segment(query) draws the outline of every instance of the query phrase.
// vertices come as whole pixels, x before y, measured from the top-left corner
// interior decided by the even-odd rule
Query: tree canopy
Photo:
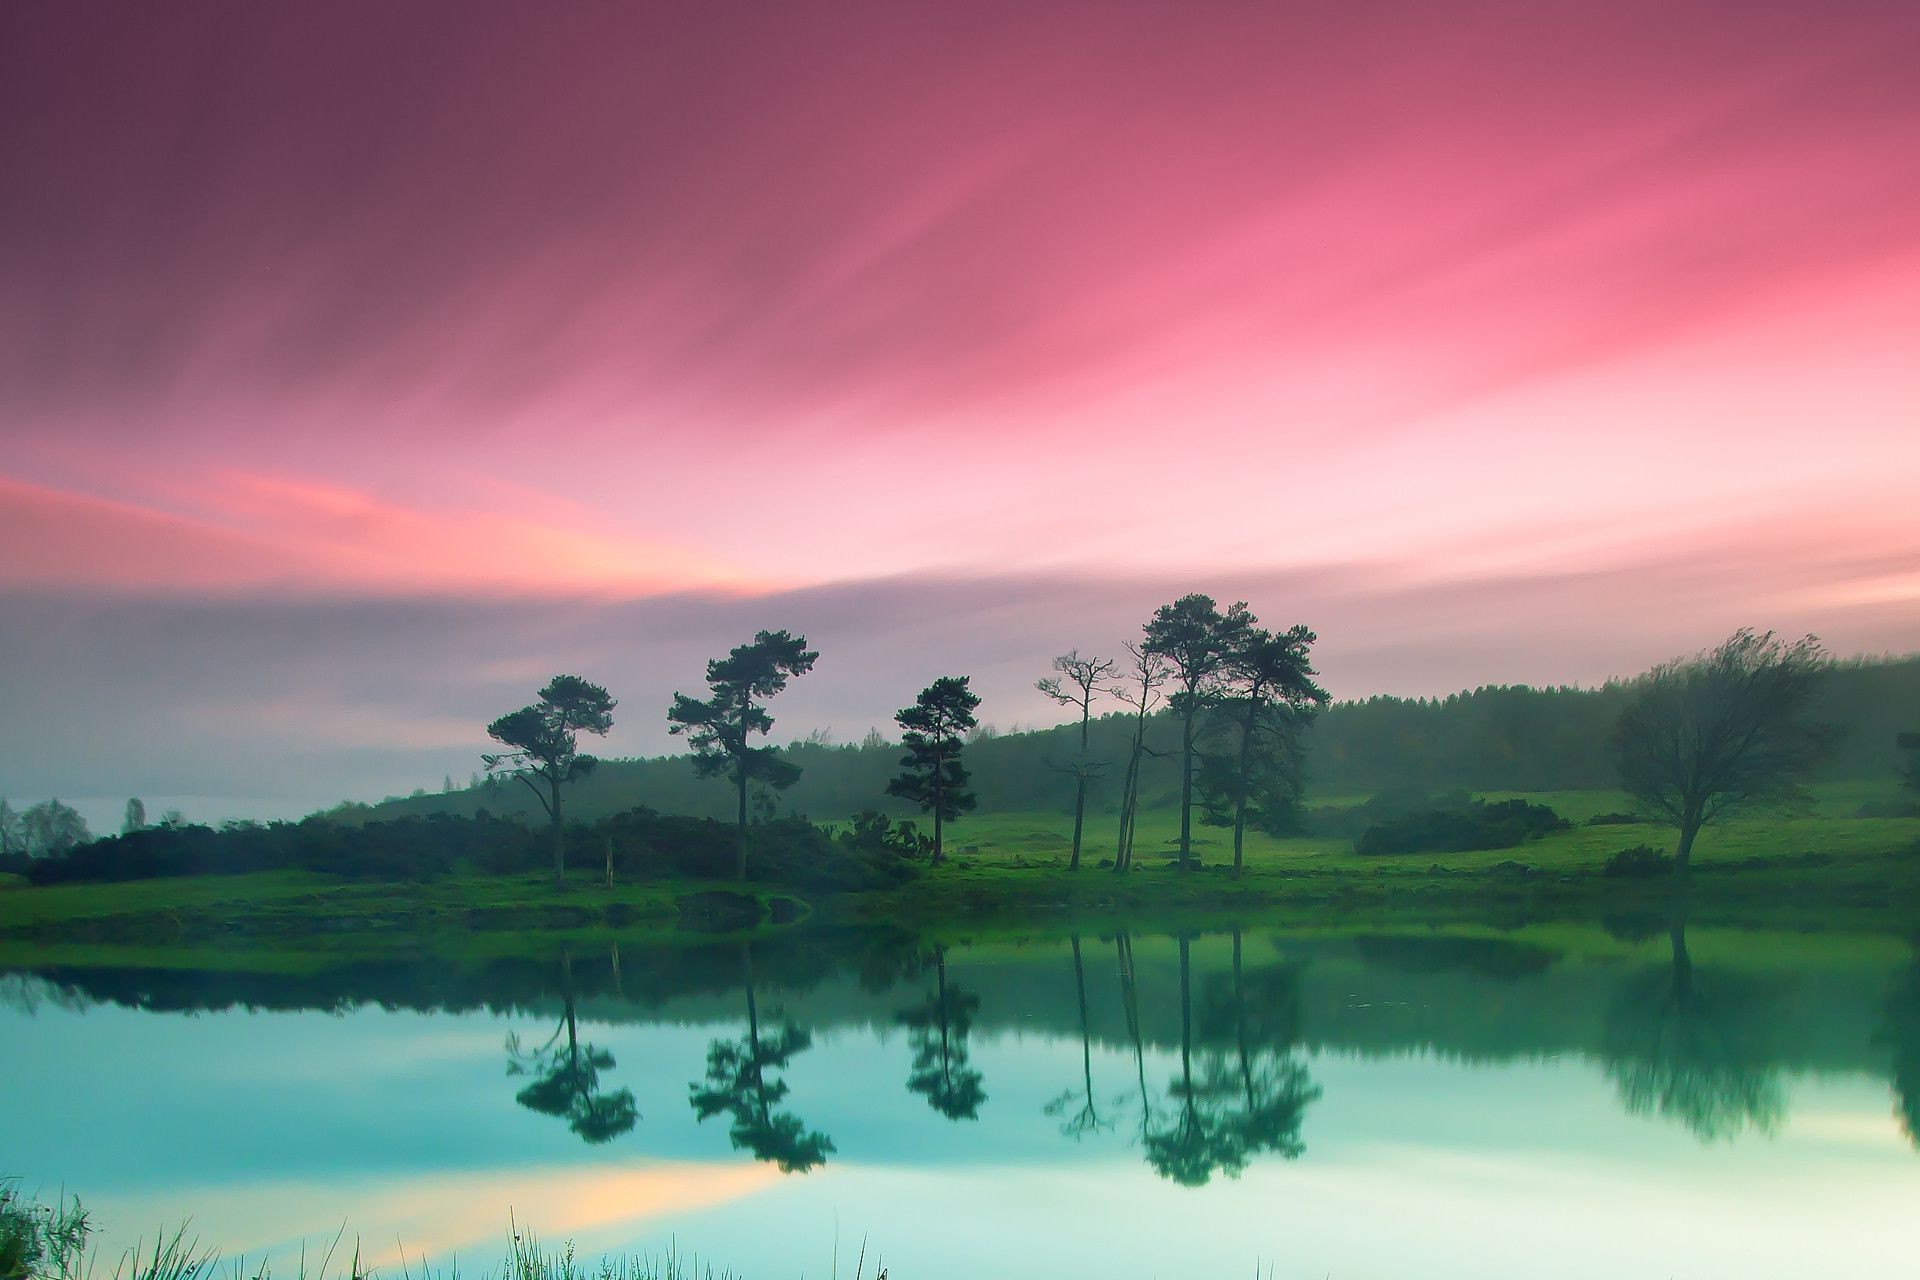
[[[1700,828],[1741,808],[1795,804],[1806,800],[1800,781],[1832,746],[1834,730],[1809,718],[1821,677],[1831,665],[1826,652],[1812,635],[1789,643],[1769,633],[1742,629],[1711,651],[1656,667],[1638,681],[1612,735],[1612,749],[1622,788],[1652,815],[1679,828],[1675,874],[1686,877],[1693,842]]]

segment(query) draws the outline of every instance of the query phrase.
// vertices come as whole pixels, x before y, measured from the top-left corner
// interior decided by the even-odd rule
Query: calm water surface
[[[839,935],[667,950],[636,941],[503,964],[380,963],[296,978],[118,970],[19,971],[0,980],[1,1171],[84,1194],[114,1246],[184,1217],[225,1250],[284,1256],[348,1226],[376,1262],[425,1257],[490,1269],[512,1217],[589,1252],[690,1250],[758,1278],[829,1275],[837,1235],[842,1275],[863,1238],[901,1280],[991,1276],[1248,1276],[1257,1264],[1280,1277],[1920,1276],[1920,966],[1909,947],[1887,940],[1639,927],[1312,935],[1254,928],[1183,938],[1148,932],[936,950],[879,937]]]

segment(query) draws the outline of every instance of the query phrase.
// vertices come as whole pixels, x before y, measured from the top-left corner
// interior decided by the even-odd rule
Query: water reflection
[[[1656,1115],[1678,1122],[1706,1143],[1750,1130],[1772,1135],[1785,1115],[1786,1099],[1778,1074],[1769,1064],[1775,1056],[1771,1043],[1777,1011],[1765,985],[1748,979],[1697,972],[1688,951],[1684,918],[1676,917],[1669,928],[1670,962],[1666,973],[1637,976],[1623,983],[1610,1011],[1606,1035],[1607,1070],[1627,1110],[1634,1115]]]
[[[701,1160],[736,1150],[791,1174],[822,1166],[837,1150],[830,1131],[871,1150],[872,1128],[843,1106],[848,1089],[910,1093],[952,1128],[949,1140],[916,1129],[899,1140],[961,1152],[969,1142],[1006,1145],[1014,1131],[1142,1162],[1172,1183],[1197,1188],[1269,1161],[1298,1160],[1318,1143],[1324,1091],[1345,1088],[1327,1063],[1413,1057],[1477,1065],[1554,1062],[1589,1065],[1590,1093],[1629,1115],[1679,1127],[1706,1145],[1774,1137],[1789,1121],[1788,1076],[1836,1072],[1884,1082],[1908,1143],[1920,1144],[1920,964],[1901,952],[1833,979],[1810,978],[1799,951],[1773,962],[1764,948],[1719,931],[1700,950],[1678,916],[1653,933],[1648,921],[1612,922],[1569,949],[1544,930],[1519,939],[1479,931],[1296,935],[1268,932],[1083,935],[996,951],[933,946],[887,932],[809,933],[715,946],[650,946],[640,939],[596,953],[560,948],[547,962],[510,960],[474,967],[422,961],[367,963],[296,975],[109,969],[44,970],[5,979],[0,993],[23,1020],[103,1002],[159,1011],[233,1008],[341,1012],[371,1003],[395,1010],[487,1011],[522,1023],[506,1042],[515,1105],[558,1120],[583,1142],[641,1155],[660,1152],[661,1098],[685,1086],[692,1118],[726,1124],[698,1129]],[[690,1028],[694,1046],[618,1066],[614,1051],[630,1026]],[[1004,1065],[1012,1031],[1038,1046],[1071,1046],[1071,1057],[1049,1056],[1040,1093]],[[816,1036],[833,1045],[831,1076],[816,1078]],[[991,1092],[1021,1115],[992,1124]]]
[[[986,1097],[981,1072],[971,1067],[967,1040],[981,997],[948,982],[945,947],[936,947],[933,953],[934,989],[923,1004],[899,1013],[898,1021],[908,1029],[914,1057],[906,1088],[924,1096],[933,1109],[950,1120],[975,1120]]]
[[[589,1144],[603,1144],[633,1129],[639,1118],[635,1097],[629,1088],[610,1092],[600,1090],[600,1073],[616,1066],[612,1053],[579,1040],[570,951],[563,950],[560,959],[562,1014],[554,1033],[539,1049],[524,1050],[517,1033],[509,1033],[506,1043],[509,1075],[533,1077],[514,1097],[519,1105],[542,1114],[565,1118],[570,1129]],[[618,972],[617,949],[613,954],[616,976]],[[565,1045],[557,1043],[564,1032]]]
[[[1897,983],[1888,998],[1884,1025],[1876,1040],[1892,1051],[1892,1083],[1895,1095],[1895,1111],[1910,1142],[1920,1150],[1920,960],[1916,960]]]
[[[734,1149],[750,1151],[756,1159],[773,1163],[785,1173],[803,1172],[820,1164],[836,1149],[825,1133],[809,1129],[797,1116],[778,1108],[790,1091],[786,1082],[772,1074],[786,1069],[793,1057],[812,1046],[811,1034],[787,1020],[765,1037],[761,1032],[750,943],[741,943],[739,953],[747,1020],[747,1035],[740,1040],[714,1039],[708,1047],[705,1085],[695,1081],[689,1086],[691,1107],[702,1122],[724,1112],[731,1117],[729,1137]]]

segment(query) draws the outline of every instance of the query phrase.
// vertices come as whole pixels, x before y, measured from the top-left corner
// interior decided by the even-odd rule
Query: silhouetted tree
[[[511,750],[481,756],[488,771],[519,778],[537,798],[551,821],[556,886],[565,885],[565,837],[562,787],[590,773],[598,761],[578,751],[578,733],[585,732],[604,736],[612,726],[612,711],[618,704],[603,687],[572,675],[556,675],[538,694],[539,701],[491,722],[486,732]]]
[[[539,1050],[523,1051],[516,1034],[508,1036],[509,1074],[533,1076],[533,1081],[518,1092],[516,1102],[532,1111],[567,1119],[568,1128],[589,1144],[602,1144],[632,1129],[639,1118],[634,1096],[628,1088],[606,1093],[599,1089],[600,1073],[617,1065],[609,1051],[579,1041],[570,953],[563,952],[561,961],[563,1016],[554,1034]],[[563,1032],[567,1042],[563,1045],[556,1044]]]
[[[1167,678],[1167,664],[1159,655],[1149,652],[1142,643],[1129,642],[1125,647],[1132,661],[1128,675],[1108,690],[1128,707],[1132,720],[1129,754],[1120,806],[1120,820],[1114,871],[1124,873],[1131,865],[1137,812],[1139,807],[1142,764],[1149,753],[1145,742],[1147,725],[1161,701],[1160,690]]]
[[[1920,791],[1920,732],[1898,734],[1896,746],[1902,757],[1895,770],[1909,790]]]
[[[24,835],[21,829],[20,815],[15,811],[4,797],[0,797],[0,857],[25,853]]]
[[[1242,632],[1222,673],[1218,718],[1229,735],[1230,753],[1207,755],[1202,764],[1201,789],[1208,807],[1208,819],[1233,826],[1233,867],[1237,876],[1244,869],[1244,834],[1250,810],[1261,827],[1274,835],[1286,827],[1297,810],[1300,785],[1299,733],[1329,697],[1315,682],[1308,651],[1317,637],[1302,625],[1277,634],[1251,625]]]
[[[969,776],[960,759],[966,734],[978,724],[974,714],[980,699],[970,691],[968,677],[941,677],[919,694],[914,705],[897,712],[896,719],[903,731],[902,744],[907,753],[902,759],[903,772],[887,784],[887,793],[914,802],[933,816],[933,864],[943,862],[943,824],[973,809],[978,801],[968,787]]]
[[[899,1015],[899,1020],[908,1030],[914,1054],[907,1088],[925,1096],[930,1106],[950,1120],[977,1119],[979,1106],[986,1100],[981,1072],[970,1068],[967,1038],[980,1002],[977,996],[947,982],[943,947],[934,948],[935,989],[926,1002]]]
[[[810,672],[819,655],[805,647],[805,639],[783,631],[760,631],[750,643],[733,648],[725,658],[708,662],[706,679],[712,696],[702,701],[676,692],[668,716],[670,734],[689,736],[696,772],[704,778],[726,774],[737,788],[736,879],[747,878],[748,789],[754,780],[775,789],[785,789],[799,779],[802,769],[779,755],[776,747],[751,745],[752,737],[768,735],[774,722],[762,704],[783,690],[792,677]]]
[[[699,1122],[724,1112],[731,1117],[729,1136],[734,1149],[749,1150],[757,1159],[774,1163],[782,1172],[803,1172],[824,1162],[835,1146],[824,1133],[807,1129],[799,1118],[778,1108],[790,1090],[785,1082],[770,1075],[785,1068],[793,1056],[811,1046],[810,1034],[790,1022],[766,1038],[761,1035],[749,945],[741,944],[741,959],[749,1032],[743,1040],[715,1039],[709,1046],[705,1085],[690,1083],[690,1103]]]
[[[1723,979],[1712,993],[1703,992],[1686,946],[1684,919],[1676,914],[1669,930],[1671,957],[1669,972],[1652,980],[1629,980],[1615,1000],[1606,1025],[1607,1075],[1615,1082],[1626,1110],[1635,1115],[1659,1114],[1682,1124],[1704,1143],[1735,1135],[1750,1127],[1766,1134],[1774,1131],[1785,1112],[1784,1094],[1776,1075],[1766,1064],[1772,1056],[1759,1040],[1765,1018],[1756,993]]]
[[[1116,660],[1079,656],[1077,648],[1052,660],[1056,675],[1036,681],[1036,688],[1053,701],[1079,709],[1079,750],[1070,770],[1075,778],[1075,802],[1070,864],[1070,871],[1080,866],[1086,797],[1089,781],[1103,775],[1106,763],[1089,759],[1091,715],[1091,704],[1096,695],[1104,691],[1104,683],[1119,669]]]
[[[1829,727],[1805,720],[1821,675],[1831,665],[1819,642],[1811,635],[1793,643],[1743,628],[1714,650],[1657,667],[1635,682],[1632,698],[1615,727],[1611,746],[1623,789],[1651,813],[1679,830],[1674,869],[1677,880],[1687,881],[1694,840],[1702,827],[1741,808],[1791,803],[1805,799],[1797,781],[1829,751],[1835,736]]]
[[[1145,627],[1145,650],[1166,660],[1174,689],[1169,701],[1182,726],[1181,748],[1182,768],[1179,865],[1183,871],[1191,867],[1191,828],[1196,730],[1201,712],[1213,700],[1229,660],[1255,622],[1244,602],[1236,602],[1223,614],[1210,596],[1194,593],[1159,608]]]
[[[52,798],[29,807],[20,814],[17,825],[18,839],[22,851],[32,857],[44,858],[65,856],[78,846],[92,840],[92,834],[78,810]]]
[[[144,803],[137,796],[128,800],[125,807],[123,818],[122,834],[129,834],[144,829],[147,821]]]

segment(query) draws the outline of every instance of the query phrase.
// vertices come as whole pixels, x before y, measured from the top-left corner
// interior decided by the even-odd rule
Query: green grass
[[[1655,903],[1669,891],[1665,882],[1627,882],[1600,878],[1599,867],[1610,853],[1641,842],[1670,849],[1673,832],[1650,824],[1573,827],[1511,849],[1359,858],[1344,838],[1247,836],[1247,875],[1237,880],[1220,873],[1232,856],[1230,831],[1196,825],[1194,849],[1206,870],[1187,876],[1172,869],[1178,814],[1165,808],[1141,815],[1134,870],[1122,878],[1097,866],[1112,857],[1113,815],[1090,815],[1080,873],[1067,872],[1071,816],[1057,813],[1004,813],[966,818],[948,827],[950,862],[895,891],[809,898],[822,921],[885,920],[923,929],[943,920],[1095,918],[1153,913],[1156,924],[1255,909],[1306,919],[1363,910],[1382,918],[1588,913]],[[125,958],[131,949],[157,963],[220,966],[236,951],[267,949],[379,954],[422,947],[496,954],[568,941],[673,932],[694,896],[716,892],[735,902],[732,884],[662,880],[602,886],[596,873],[582,870],[560,891],[545,874],[455,876],[424,883],[365,883],[294,871],[0,890],[0,960],[20,961],[57,942],[77,963],[90,947]],[[1808,815],[1742,818],[1706,830],[1696,846],[1696,898],[1731,921],[1810,920],[1838,910],[1857,923],[1920,919],[1920,819],[1846,817],[1887,788],[1828,788]],[[1624,796],[1600,791],[1526,794],[1574,820],[1626,808]],[[764,921],[779,890],[756,884],[744,909]],[[703,932],[719,926],[709,920],[684,923]]]
[[[94,1223],[77,1198],[64,1198],[52,1206],[19,1194],[17,1177],[0,1179],[0,1280],[90,1280],[105,1273],[93,1247]],[[545,1249],[532,1231],[510,1222],[502,1258],[494,1268],[477,1273],[489,1280],[735,1280],[732,1272],[705,1267],[670,1246],[664,1256],[606,1255],[593,1259],[579,1257],[570,1242],[557,1250]],[[236,1255],[225,1257],[215,1248],[203,1245],[185,1224],[130,1247],[112,1266],[112,1280],[273,1280],[268,1263]],[[291,1273],[279,1272],[283,1280],[374,1280],[375,1275],[394,1275],[400,1280],[460,1280],[458,1265],[438,1271],[419,1261],[405,1262],[396,1271],[377,1273],[363,1263],[358,1240],[346,1246],[344,1227],[327,1248],[310,1257],[303,1250]],[[864,1248],[853,1280],[866,1280]]]

